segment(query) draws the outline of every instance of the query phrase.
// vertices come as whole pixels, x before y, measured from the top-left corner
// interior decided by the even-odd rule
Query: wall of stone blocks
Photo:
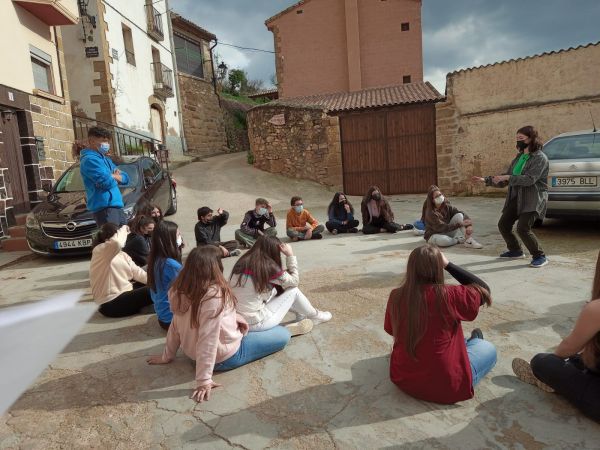
[[[338,117],[329,116],[321,109],[298,108],[266,105],[254,108],[248,112],[248,132],[251,148],[254,158],[254,166],[260,169],[294,178],[313,180],[323,185],[341,187],[342,180],[341,146]]]

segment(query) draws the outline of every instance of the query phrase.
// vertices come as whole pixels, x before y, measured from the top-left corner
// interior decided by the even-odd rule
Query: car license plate
[[[54,245],[55,249],[63,249],[76,248],[91,247],[92,243],[92,239],[75,239],[77,240],[59,241],[55,241]]]
[[[583,177],[578,177],[575,176],[571,177],[552,177],[552,187],[597,187],[597,177],[593,176]]]

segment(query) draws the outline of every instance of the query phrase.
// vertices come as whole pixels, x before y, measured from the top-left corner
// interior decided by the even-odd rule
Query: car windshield
[[[80,192],[85,191],[83,180],[80,173],[79,164],[68,169],[64,175],[55,186],[54,192],[58,193],[73,192]],[[120,171],[126,172],[129,178],[129,183],[126,185],[120,185],[120,188],[133,187],[137,187],[139,180],[139,172],[136,164],[130,164],[122,164],[117,166]]]
[[[585,159],[596,159],[600,158],[600,133],[561,137],[553,140],[544,146],[543,150],[549,160]]]

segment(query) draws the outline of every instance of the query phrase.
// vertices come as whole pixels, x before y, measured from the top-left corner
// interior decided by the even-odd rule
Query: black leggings
[[[375,234],[380,233],[382,228],[389,233],[395,233],[403,229],[402,225],[392,222],[386,222],[383,218],[379,217],[380,218],[373,218],[370,223],[363,223],[363,234]]]
[[[542,353],[535,356],[531,361],[531,366],[534,376],[552,388],[559,394],[564,397],[584,414],[596,421],[600,421],[600,375],[585,368],[581,359],[578,355],[566,360],[552,353]]]
[[[141,287],[121,294],[114,299],[99,306],[99,312],[105,316],[115,318],[131,316],[137,314],[143,307],[153,304],[150,294],[150,291],[148,287]]]
[[[336,223],[329,221],[326,222],[326,227],[331,233],[334,229],[336,230],[340,233],[346,233],[351,229],[358,227],[360,221],[356,220],[351,220],[353,221],[349,221],[345,224]]]

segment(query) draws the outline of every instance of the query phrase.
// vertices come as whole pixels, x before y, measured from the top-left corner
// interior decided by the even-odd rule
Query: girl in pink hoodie
[[[199,402],[209,400],[212,387],[222,386],[212,380],[213,371],[225,371],[233,369],[283,349],[290,339],[290,333],[285,327],[279,326],[263,332],[248,332],[248,324],[235,310],[236,300],[223,273],[220,250],[213,246],[196,247],[189,255],[183,268],[173,283],[169,292],[169,300],[173,314],[173,319],[167,335],[166,345],[162,355],[150,356],[147,361],[150,364],[167,364],[173,360],[179,347],[189,357],[196,360],[196,387],[190,397]]]

